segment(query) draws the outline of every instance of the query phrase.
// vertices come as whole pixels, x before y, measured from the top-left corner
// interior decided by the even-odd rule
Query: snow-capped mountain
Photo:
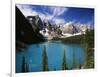
[[[89,28],[85,25],[77,24],[68,24],[70,25],[65,24],[62,29],[62,31],[63,33],[74,34],[82,32],[84,32]]]
[[[85,24],[76,23],[72,23],[68,24],[69,23],[63,24],[62,25],[56,24],[57,25],[50,23],[50,21],[49,20],[45,18],[44,20],[39,17],[38,15],[33,15],[35,16],[27,16],[27,18],[31,24],[33,29],[37,32],[39,32],[43,35],[45,36],[46,34],[46,37],[51,36],[49,37],[59,36],[63,35],[64,37],[68,37],[72,36],[77,35],[85,34],[85,32],[87,29],[91,29],[89,28],[91,27]],[[57,33],[61,32],[60,33],[60,34]]]

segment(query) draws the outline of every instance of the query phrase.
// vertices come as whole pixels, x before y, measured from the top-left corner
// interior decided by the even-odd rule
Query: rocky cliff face
[[[69,25],[64,25],[63,29],[62,30],[63,33],[67,33],[72,34],[83,32],[87,30],[88,29],[86,25],[85,26],[79,25],[71,24]]]
[[[35,16],[27,16],[27,18],[32,26],[34,30],[34,31],[38,29],[39,30],[41,30],[43,28],[43,24],[41,18],[37,15]]]
[[[63,29],[63,32],[66,33],[72,34],[77,33],[78,33],[78,31],[76,27],[75,26],[71,24],[72,25],[65,25]]]
[[[32,26],[29,22],[20,11],[16,6],[15,9],[15,20],[16,24],[15,22],[16,26],[15,24],[16,28],[15,31],[16,29],[16,44],[18,40],[19,41],[27,44],[36,43],[44,41],[44,39],[42,35],[38,32],[35,32],[33,27],[32,29]]]
[[[43,22],[43,27],[46,28],[51,31],[52,29],[52,24],[46,19],[44,19]]]

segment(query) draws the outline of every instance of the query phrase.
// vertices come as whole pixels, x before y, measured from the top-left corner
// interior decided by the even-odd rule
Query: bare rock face
[[[34,30],[38,29],[39,30],[43,29],[43,24],[41,18],[37,15],[33,15],[35,16],[27,16],[27,18],[32,26],[32,27]]]
[[[62,30],[63,33],[73,34],[77,33],[84,32],[88,29],[86,25],[81,25],[73,24],[67,25],[65,24]]]
[[[78,33],[79,32],[77,28],[75,26],[71,24],[72,25],[65,25],[63,29],[63,33],[67,33],[71,34]]]

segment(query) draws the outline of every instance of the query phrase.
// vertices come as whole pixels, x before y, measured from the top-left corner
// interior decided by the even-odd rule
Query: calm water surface
[[[84,62],[84,52],[80,45],[78,44],[64,44],[59,41],[50,41],[43,43],[39,44],[35,44],[31,45],[26,48],[25,48],[23,52],[20,52],[16,53],[16,71],[17,73],[21,72],[22,58],[24,55],[25,59],[25,60],[28,65],[29,71],[32,72],[37,72],[41,71],[42,67],[42,54],[44,46],[46,47],[46,50],[48,58],[48,66],[50,71],[55,70],[53,69],[60,70],[61,70],[62,60],[64,52],[64,48],[66,51],[66,65],[67,63],[69,68],[73,67],[72,66],[72,62],[71,64],[72,58],[73,58],[72,53],[74,53],[74,60],[76,64],[83,64]]]

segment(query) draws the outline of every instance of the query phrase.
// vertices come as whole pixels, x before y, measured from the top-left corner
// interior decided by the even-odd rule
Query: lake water
[[[70,69],[72,66],[72,57],[73,59],[72,52],[74,55],[74,61],[77,65],[78,64],[82,65],[84,62],[84,52],[80,45],[78,44],[64,44],[59,41],[47,41],[49,42],[45,42],[40,44],[34,44],[29,46],[22,51],[24,52],[17,52],[16,55],[16,66],[15,64],[16,69],[16,73],[21,73],[22,59],[23,55],[25,58],[25,60],[28,65],[29,72],[38,72],[42,70],[42,54],[44,46],[46,47],[46,50],[48,58],[48,66],[50,71],[57,70],[61,70],[62,65],[62,61],[64,52],[64,48],[66,52],[66,63]]]

